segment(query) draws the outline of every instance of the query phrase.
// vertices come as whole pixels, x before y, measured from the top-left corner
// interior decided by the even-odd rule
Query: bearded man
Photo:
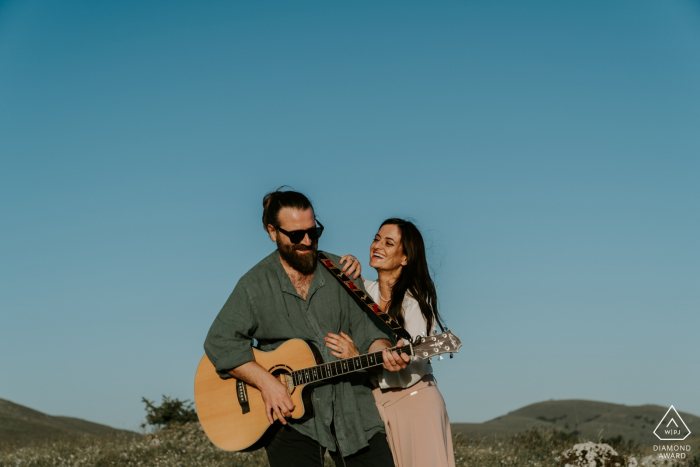
[[[324,230],[321,223],[317,226],[314,210],[307,197],[297,191],[277,191],[266,194],[263,200],[263,226],[278,249],[257,264],[241,278],[211,327],[204,345],[206,353],[221,378],[235,377],[258,388],[265,403],[269,422],[273,423],[273,412],[281,424],[266,448],[271,467],[323,466],[324,452],[328,450],[337,466],[393,466],[394,462],[386,440],[384,425],[377,411],[366,372],[361,371],[334,378],[314,388],[312,398],[314,416],[306,420],[286,419],[295,408],[286,386],[255,362],[251,347],[255,338],[261,351],[271,351],[290,338],[302,339],[314,345],[325,362],[338,360],[324,343],[328,333],[351,335],[360,354],[375,352],[391,347],[389,330],[379,328],[328,270],[316,267],[318,240]],[[409,355],[383,350],[384,368],[390,371],[402,370],[410,360]],[[338,265],[338,256],[328,254]],[[361,280],[355,284],[363,288]]]

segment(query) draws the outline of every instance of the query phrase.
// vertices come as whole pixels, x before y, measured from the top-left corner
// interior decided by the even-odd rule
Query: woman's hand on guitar
[[[362,268],[359,260],[352,255],[344,255],[339,259],[340,266],[345,262],[346,263],[342,270],[349,278],[351,275],[354,272],[352,279],[356,279],[360,277]]]
[[[410,362],[410,355],[404,353],[400,354],[395,351],[390,351],[390,349],[385,349],[382,351],[383,363],[383,368],[389,371],[394,372],[399,371],[406,368],[406,367]],[[402,347],[404,344],[402,339],[398,339],[396,346],[398,348]]]
[[[331,354],[339,358],[344,359],[356,356],[359,356],[359,352],[355,346],[353,341],[348,335],[341,331],[340,335],[329,333],[325,339],[326,341],[326,346],[332,349]]]
[[[265,384],[260,389],[262,398],[265,403],[265,409],[270,425],[274,422],[272,414],[274,412],[283,425],[287,424],[285,417],[291,417],[291,412],[296,408],[289,395],[287,387],[270,374],[271,378],[266,380]]]

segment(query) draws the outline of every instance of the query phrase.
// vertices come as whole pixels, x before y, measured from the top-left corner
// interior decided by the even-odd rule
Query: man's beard
[[[294,245],[289,243],[284,244],[280,242],[280,238],[278,237],[277,242],[278,250],[281,257],[294,269],[304,275],[309,275],[315,272],[316,264],[316,256],[318,244],[317,240],[312,242],[310,246],[299,244]],[[309,251],[309,250],[313,252],[310,254],[300,254],[296,251]]]

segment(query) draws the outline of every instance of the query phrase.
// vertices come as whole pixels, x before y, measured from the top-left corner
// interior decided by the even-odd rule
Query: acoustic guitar
[[[234,378],[221,379],[206,354],[201,360],[195,376],[195,402],[198,417],[207,436],[219,448],[230,451],[250,451],[262,447],[267,440],[265,435],[271,427],[265,412],[265,404],[258,389]],[[299,419],[311,417],[313,409],[310,396],[314,385],[345,374],[381,365],[383,361],[381,351],[327,363],[323,363],[318,353],[303,340],[290,339],[273,351],[265,352],[253,349],[255,361],[278,379],[288,390],[295,407],[290,418]],[[392,350],[425,359],[442,354],[457,352],[463,343],[448,330],[438,334],[427,336],[418,336],[413,343]]]

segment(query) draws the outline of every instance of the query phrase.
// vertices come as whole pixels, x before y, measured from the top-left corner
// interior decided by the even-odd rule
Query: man
[[[386,440],[383,423],[378,414],[365,372],[357,372],[333,379],[316,387],[312,397],[314,416],[307,420],[285,420],[294,408],[286,387],[254,361],[251,348],[253,339],[257,339],[260,350],[271,351],[290,338],[299,338],[314,344],[326,362],[337,360],[324,344],[327,334],[344,332],[352,337],[360,353],[383,351],[384,367],[391,371],[402,370],[411,359],[407,355],[383,350],[391,346],[388,329],[380,329],[343,287],[324,267],[317,267],[316,253],[323,226],[317,227],[314,211],[308,199],[302,193],[279,190],[266,195],[263,201],[263,226],[278,248],[242,277],[214,322],[205,341],[205,351],[221,377],[226,378],[232,376],[258,388],[265,403],[269,421],[273,423],[273,411],[283,425],[266,447],[270,466],[322,466],[325,449],[330,451],[336,465],[393,466],[393,459]]]

